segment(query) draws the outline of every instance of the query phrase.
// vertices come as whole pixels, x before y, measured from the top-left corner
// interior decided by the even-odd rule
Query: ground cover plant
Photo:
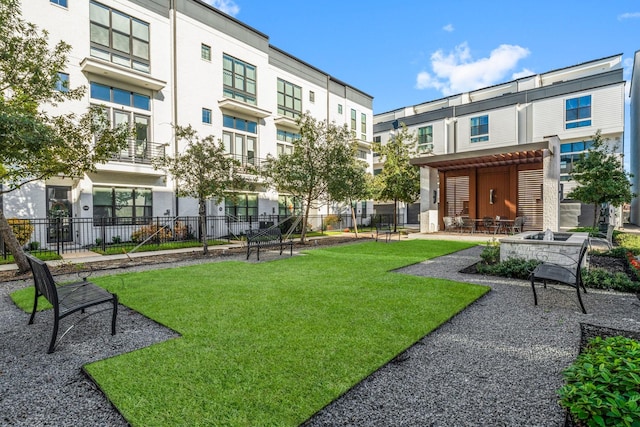
[[[390,243],[371,242],[309,251],[306,255],[260,263],[226,262],[97,278],[96,282],[117,293],[122,303],[179,332],[183,337],[89,365],[85,368],[132,425],[297,425],[488,291],[485,287],[438,279],[423,278],[390,272],[397,268],[468,247],[470,243],[416,240]],[[20,297],[26,308],[32,303],[28,291],[22,291]]]

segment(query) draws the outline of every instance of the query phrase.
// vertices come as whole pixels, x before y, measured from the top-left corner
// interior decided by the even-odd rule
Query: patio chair
[[[597,233],[589,239],[590,243],[590,249],[594,249],[594,246],[606,246],[607,250],[611,250],[613,246],[612,237],[613,239],[613,233],[615,226],[609,223],[606,234],[604,233]]]
[[[520,217],[516,217],[512,226],[511,231],[512,234],[521,233],[523,230],[524,225],[526,218],[522,216],[518,216]]]
[[[461,232],[467,230],[471,233],[475,233],[475,220],[471,218],[467,217],[460,217],[460,221],[459,228]]]
[[[582,312],[586,315],[586,311],[582,301],[580,290],[581,286],[585,294],[587,292],[582,279],[582,266],[585,255],[586,256],[589,243],[588,242],[589,239],[585,239],[580,250],[578,259],[576,264],[575,269],[571,269],[566,266],[547,262],[538,265],[530,274],[530,280],[534,298],[534,305],[537,305],[537,296],[535,286],[535,281],[542,281],[545,289],[548,280],[555,283],[567,285],[576,289],[578,299]]]
[[[444,216],[443,219],[444,224],[445,228],[444,231],[447,232],[452,232],[456,230],[457,228],[457,224],[453,217],[449,216]]]
[[[488,233],[495,234],[497,230],[498,226],[494,221],[495,220],[491,217],[486,216],[485,218],[484,216],[482,222],[485,233]]]

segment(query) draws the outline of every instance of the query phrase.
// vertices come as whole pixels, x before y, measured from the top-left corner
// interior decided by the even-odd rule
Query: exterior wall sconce
[[[437,190],[433,190],[433,204],[437,204],[439,202],[438,198],[439,199],[438,195],[439,191]]]
[[[489,196],[489,203],[493,205],[495,202],[495,191],[494,189],[490,189]]]

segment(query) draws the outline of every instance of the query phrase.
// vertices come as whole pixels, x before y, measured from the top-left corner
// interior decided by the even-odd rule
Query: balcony
[[[111,159],[114,161],[136,164],[141,164],[150,165],[154,159],[164,156],[167,144],[162,144],[146,141],[132,140],[128,142],[126,147],[119,152],[114,154]]]
[[[263,165],[266,163],[266,159],[256,157],[252,155],[249,156],[236,154],[228,154],[231,158],[239,162],[240,164],[238,171],[242,174],[249,175],[258,175],[261,173]]]

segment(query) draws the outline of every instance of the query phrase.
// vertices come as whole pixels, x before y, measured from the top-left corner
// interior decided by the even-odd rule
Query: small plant
[[[640,426],[640,342],[627,338],[619,336],[605,339],[598,337],[590,340],[585,350],[578,357],[575,362],[563,372],[566,384],[558,391],[560,405],[568,410],[575,421],[581,425],[592,427],[603,426],[615,426],[636,427]]]
[[[40,242],[36,241],[31,241],[27,246],[29,251],[37,251],[40,247]]]
[[[323,220],[323,225],[326,230],[330,230],[334,228],[332,227],[340,223],[340,218],[338,215],[330,214],[332,215],[327,215]]]
[[[487,244],[480,255],[481,258],[485,264],[490,265],[497,264],[500,259],[500,243],[493,237]]]
[[[101,238],[96,238],[95,241],[96,246],[101,246],[101,245],[103,241],[103,239]]]
[[[115,244],[120,244],[121,242],[122,241],[120,236],[119,235],[117,236],[113,236],[112,239],[112,243]]]
[[[22,246],[26,245],[29,241],[34,230],[34,228],[30,221],[27,219],[10,218],[6,220],[11,227],[20,245]]]
[[[151,237],[154,242],[163,242],[171,239],[172,235],[171,230],[165,227],[160,227],[154,224],[155,225],[144,226],[132,233],[131,240],[135,243],[140,243],[147,240]]]
[[[509,258],[507,260],[493,264],[478,263],[477,270],[479,273],[493,275],[503,277],[507,277],[521,279],[528,279],[530,274],[541,261],[535,260],[527,260],[520,258]]]
[[[609,289],[624,292],[636,292],[640,287],[640,283],[632,281],[625,273],[617,272],[613,275],[611,272],[601,268],[593,268],[588,271],[583,269],[583,282],[586,287],[601,289]]]

